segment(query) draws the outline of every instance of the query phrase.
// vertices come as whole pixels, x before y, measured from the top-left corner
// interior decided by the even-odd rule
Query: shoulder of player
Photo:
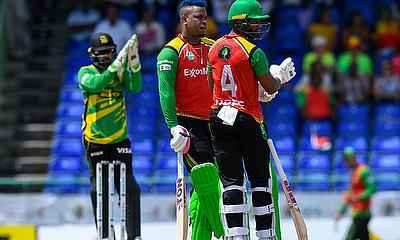
[[[181,39],[178,37],[176,37],[173,39],[165,45],[164,49],[168,48],[173,50],[179,55],[180,52],[182,48],[185,44],[185,42]]]
[[[79,72],[86,72],[84,73],[91,72],[97,72],[97,71],[96,67],[92,64],[90,65],[82,66],[79,70]]]
[[[239,44],[249,55],[255,51],[255,50],[259,48],[254,44],[250,42],[244,38],[242,37],[239,37],[235,38]]]
[[[215,40],[205,37],[201,38],[202,43],[207,46],[210,47],[215,43]]]

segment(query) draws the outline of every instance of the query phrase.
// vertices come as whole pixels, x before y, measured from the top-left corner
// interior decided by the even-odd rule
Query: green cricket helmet
[[[243,35],[248,38],[256,40],[263,39],[268,33],[270,28],[269,15],[264,14],[262,8],[260,4],[257,0],[236,0],[231,6],[228,13],[228,25],[233,28],[235,32]]]
[[[98,68],[104,70],[109,66],[110,66],[116,55],[116,46],[112,38],[109,34],[98,32],[100,33],[96,33],[92,34],[90,41],[90,46],[88,50],[88,52],[94,65]]]

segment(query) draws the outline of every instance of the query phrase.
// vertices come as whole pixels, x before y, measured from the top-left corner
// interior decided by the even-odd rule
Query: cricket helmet
[[[104,70],[109,66],[110,66],[116,55],[116,46],[112,38],[109,34],[98,32],[100,33],[96,33],[92,34],[90,41],[90,47],[88,48],[88,52],[90,55],[92,61],[95,66],[103,70]]]
[[[269,15],[264,14],[262,8],[260,4],[257,0],[236,0],[231,6],[228,13],[228,25],[233,28],[236,33],[242,34],[246,37],[257,40],[258,39],[263,39],[268,33],[270,28]]]

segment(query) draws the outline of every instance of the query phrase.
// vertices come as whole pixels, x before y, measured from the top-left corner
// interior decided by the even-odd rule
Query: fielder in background
[[[205,37],[206,31],[207,15],[204,0],[185,0],[181,3],[179,12],[182,29],[182,33],[168,43],[157,56],[157,71],[158,75],[160,103],[166,122],[171,134],[171,147],[176,152],[184,153],[184,162],[191,176],[194,189],[190,199],[190,214],[193,240],[211,240],[213,231],[217,238],[221,237],[224,233],[220,211],[220,196],[218,172],[214,164],[215,162],[208,125],[212,102],[212,96],[208,87],[207,76],[207,54],[214,41]]]
[[[269,69],[266,57],[264,52],[250,41],[264,38],[269,31],[270,23],[268,22],[269,16],[264,14],[257,0],[237,0],[231,5],[228,15],[228,23],[232,31],[217,41],[209,51],[209,85],[213,92],[213,103],[210,121],[210,125],[214,149],[218,162],[220,178],[223,185],[223,196],[224,221],[228,240],[249,240],[248,214],[251,206],[247,202],[245,171],[251,186],[253,211],[255,215],[256,228],[256,236],[260,239],[265,240],[280,239],[279,215],[277,180],[273,169],[270,165],[270,152],[267,144],[268,132],[264,119],[259,101],[267,102],[274,98],[282,84],[287,82],[295,76],[295,69],[292,61],[289,57],[280,65],[272,65]]]
[[[356,159],[356,155],[352,147],[345,147],[343,154],[343,158],[347,166],[352,169],[350,181],[350,187],[348,191],[343,194],[343,204],[339,211],[335,216],[335,220],[338,221],[346,211],[349,206],[352,206],[351,214],[353,219],[353,222],[349,229],[346,240],[356,240],[354,239],[366,240],[370,239],[369,235],[368,226],[371,217],[370,202],[371,197],[376,191],[375,181],[371,175],[370,169],[367,165],[358,163]]]
[[[89,52],[93,64],[81,68],[78,73],[79,85],[84,95],[83,136],[83,141],[90,171],[91,189],[91,196],[95,217],[96,215],[96,164],[102,161],[112,161],[117,160],[126,164],[126,225],[128,240],[140,239],[141,230],[140,219],[140,189],[133,175],[132,168],[132,158],[131,143],[127,134],[126,106],[124,94],[126,89],[132,92],[140,92],[142,84],[138,51],[138,40],[136,35],[132,36],[116,57],[116,46],[108,33],[95,33],[91,36]],[[107,225],[108,213],[107,207],[103,207],[103,238],[109,237]],[[119,190],[119,171],[116,172],[114,181],[118,192]],[[107,194],[103,194],[103,205],[107,206]],[[107,181],[107,174],[102,178]]]

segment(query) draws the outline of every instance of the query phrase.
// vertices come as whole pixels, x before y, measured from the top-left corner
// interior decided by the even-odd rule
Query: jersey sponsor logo
[[[121,98],[122,94],[122,92],[120,91],[113,91],[113,89],[105,89],[105,90],[99,93],[99,97],[104,98]]]
[[[217,105],[222,106],[233,106],[231,107],[237,106],[241,107],[243,110],[244,106],[244,101],[233,99],[217,99],[216,102]]]
[[[186,52],[186,57],[191,61],[193,61],[195,57],[193,53],[189,51]]]
[[[160,67],[160,71],[170,71],[172,68],[173,67],[169,64],[161,64]]]
[[[117,148],[118,153],[121,154],[131,154],[132,153],[131,148]]]
[[[204,68],[196,69],[184,69],[184,76],[186,77],[190,76],[188,77],[196,77],[200,75],[207,75],[207,69],[205,66]]]
[[[89,155],[92,157],[99,156],[104,154],[103,151],[96,151],[98,152],[93,152]]]
[[[219,49],[218,53],[218,57],[222,60],[226,61],[231,57],[231,53],[232,51],[230,47],[228,46],[223,46]]]

